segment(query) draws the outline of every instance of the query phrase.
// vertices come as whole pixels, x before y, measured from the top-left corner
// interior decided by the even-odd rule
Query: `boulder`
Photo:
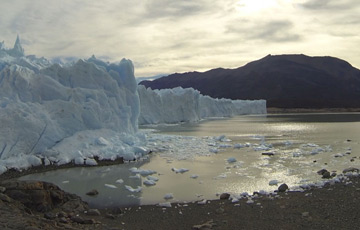
[[[230,195],[229,193],[223,193],[220,195],[220,199],[222,200],[226,200],[229,199]]]
[[[284,191],[288,190],[288,185],[284,183],[285,184],[281,184],[278,188],[278,192],[286,192]]]

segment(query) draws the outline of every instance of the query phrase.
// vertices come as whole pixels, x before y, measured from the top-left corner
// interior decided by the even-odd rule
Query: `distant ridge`
[[[257,99],[266,99],[268,107],[291,108],[360,108],[360,70],[355,68],[345,61],[337,58],[327,56],[323,57],[311,57],[302,54],[298,55],[269,55],[263,58],[249,63],[244,66],[234,69],[225,69],[221,68],[213,69],[203,73],[197,72],[192,72],[180,74],[177,73],[151,81],[144,81],[139,83],[145,86],[154,89],[174,88],[180,86],[184,88],[192,87],[200,91],[202,94],[217,98],[244,99],[252,100]]]

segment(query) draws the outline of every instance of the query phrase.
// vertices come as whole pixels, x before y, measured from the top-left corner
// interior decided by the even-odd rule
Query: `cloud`
[[[242,36],[246,39],[250,39],[261,40],[271,42],[292,42],[301,40],[301,36],[293,31],[294,24],[290,21],[286,20],[260,21],[256,21],[254,22],[242,21],[246,23],[241,23],[234,26],[234,22],[228,26],[227,33],[236,33]]]
[[[342,1],[336,0],[307,0],[306,2],[298,4],[302,7],[309,10],[332,10],[336,11],[343,10],[349,10],[354,9],[354,6],[359,6],[360,2],[357,0],[340,0]]]

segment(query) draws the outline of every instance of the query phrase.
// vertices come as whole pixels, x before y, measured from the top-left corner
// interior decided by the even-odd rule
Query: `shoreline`
[[[12,218],[25,225],[23,229],[110,229],[114,230],[123,229],[212,229],[218,230],[237,229],[345,229],[353,229],[360,225],[358,207],[360,203],[360,176],[351,174],[342,178],[337,182],[326,182],[323,187],[310,187],[303,191],[288,191],[271,194],[259,194],[255,192],[253,195],[244,196],[236,202],[226,199],[209,200],[204,202],[193,202],[173,203],[167,207],[156,205],[144,205],[121,208],[111,208],[75,210],[68,212],[65,219],[59,217],[62,209],[56,208],[45,213],[34,210],[30,210],[15,200],[7,202],[0,198],[0,227],[7,229],[19,229],[11,226],[20,226],[13,222],[5,224]]]
[[[272,107],[268,107],[267,109],[267,113],[269,114],[294,113],[355,113],[360,112],[360,108],[321,108],[317,109],[311,108],[282,108]]]

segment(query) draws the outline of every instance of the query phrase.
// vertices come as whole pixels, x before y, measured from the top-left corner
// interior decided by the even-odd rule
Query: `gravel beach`
[[[328,183],[322,188],[313,187],[302,192],[294,192],[290,191],[280,192],[276,195],[258,195],[246,197],[235,203],[226,199],[220,199],[203,202],[181,203],[172,203],[170,207],[163,207],[156,205],[151,205],[111,209],[93,209],[83,202],[76,196],[66,193],[51,185],[43,184],[39,182],[24,182],[26,189],[48,188],[52,198],[57,204],[42,210],[28,203],[24,203],[24,196],[14,195],[11,191],[16,183],[16,177],[26,174],[46,170],[37,168],[20,173],[10,172],[0,176],[0,229],[123,229],[131,230],[136,229],[216,229],[222,230],[230,229],[360,229],[360,180],[359,176],[344,177],[339,183]],[[46,199],[36,195],[32,202]],[[30,193],[34,198],[34,189],[25,195],[27,199]],[[1,184],[9,185],[9,180],[11,185],[7,190]]]

